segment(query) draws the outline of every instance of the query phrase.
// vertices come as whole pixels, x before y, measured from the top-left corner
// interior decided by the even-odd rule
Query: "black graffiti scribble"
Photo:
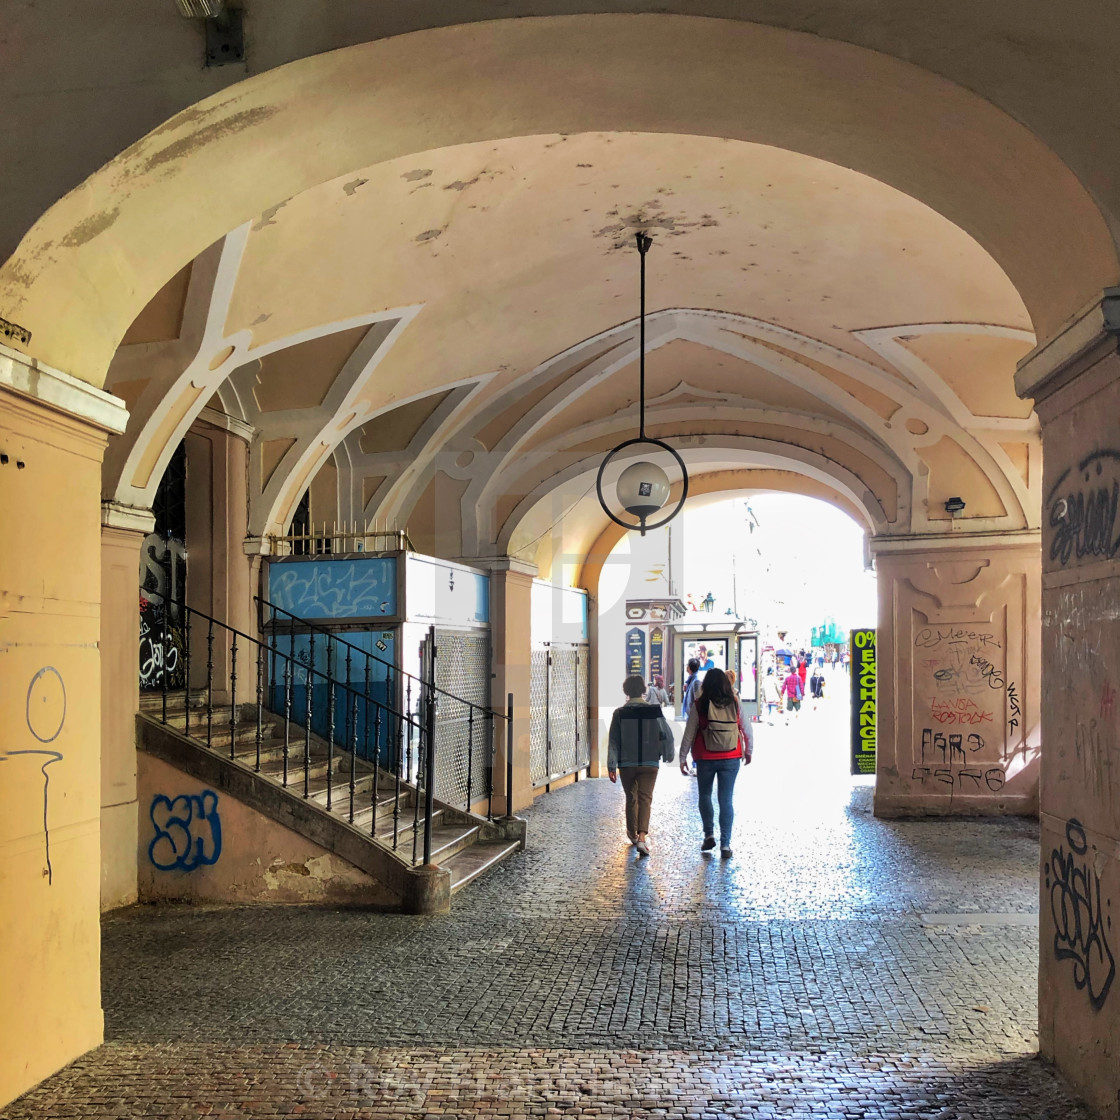
[[[992,767],[985,770],[978,768],[964,768],[954,772],[951,767],[934,768],[927,766],[919,766],[912,769],[912,780],[924,784],[929,779],[949,787],[951,796],[956,787],[965,788],[965,780],[973,782],[975,789],[979,791],[981,780],[991,792],[998,792],[1004,785],[1006,779],[1004,769],[997,767]]]
[[[977,667],[981,675],[987,682],[990,688],[995,690],[1002,689],[1005,685],[1005,680],[1000,669],[988,659],[974,653],[970,658],[970,664]]]
[[[1009,736],[1014,737],[1015,732],[1018,727],[1021,713],[1020,701],[1018,696],[1016,683],[1012,682],[1007,689],[1007,696],[1011,715],[1008,720]]]
[[[1100,879],[1088,860],[1078,861],[1088,854],[1089,846],[1084,827],[1078,820],[1071,818],[1066,823],[1066,844],[1053,849],[1049,862],[1045,865],[1046,885],[1050,892],[1051,910],[1055,928],[1054,951],[1057,960],[1073,960],[1073,981],[1078,990],[1086,990],[1094,1010],[1100,1011],[1108,997],[1115,975],[1115,960],[1107,939],[1107,932],[1111,927],[1111,917],[1104,913],[1112,905],[1109,899],[1102,907]]]
[[[53,884],[53,868],[50,857],[49,834],[49,786],[50,776],[47,768],[54,763],[63,760],[63,756],[60,752],[40,749],[8,751],[6,757],[30,755],[40,756],[46,758],[41,767],[44,781],[43,788],[43,821],[45,852],[45,857],[48,885]],[[5,756],[0,756],[2,762]]]
[[[974,753],[982,749],[985,744],[983,737],[976,733],[969,734],[966,740],[961,733],[948,734],[926,727],[922,730],[921,747],[921,755],[923,764],[927,759],[927,755],[936,761],[935,751],[940,751],[942,763],[953,763],[959,758],[962,763],[966,758],[966,752]]]
[[[943,643],[974,643],[979,646],[991,646],[1002,648],[992,633],[969,630],[962,627],[951,627],[937,628],[925,627],[918,631],[914,640],[915,647],[921,649],[932,649]]]
[[[1061,474],[1048,495],[1049,525],[1054,531],[1050,547],[1050,558],[1065,566],[1074,555],[1079,560],[1088,555],[1111,559],[1120,551],[1120,534],[1117,530],[1117,515],[1120,508],[1120,482],[1113,478],[1110,483],[1103,477],[1106,464],[1115,468],[1115,463],[1120,460],[1120,451],[1108,449],[1091,453],[1079,462],[1076,472],[1082,475],[1082,486],[1060,493],[1072,471],[1068,469]]]

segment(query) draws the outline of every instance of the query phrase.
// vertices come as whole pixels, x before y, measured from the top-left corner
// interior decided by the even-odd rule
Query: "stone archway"
[[[1023,296],[1038,334],[1045,336],[1119,272],[1112,240],[1093,201],[1066,167],[1026,130],[986,102],[918,68],[838,42],[736,22],[677,16],[574,16],[442,28],[353,47],[289,64],[201,102],[149,134],[47,211],[0,272],[0,308],[32,334],[31,354],[48,364],[99,385],[115,348],[148,297],[188,261],[227,232],[315,185],[389,159],[480,139],[617,129],[729,137],[776,145],[854,168],[922,200],[978,239],[1000,263]],[[863,78],[857,86],[842,79],[857,69]],[[471,87],[469,110],[456,94]]]
[[[46,556],[32,569],[22,556],[3,568],[17,599],[19,633],[49,634],[45,653],[87,713],[98,707],[96,578],[62,559],[97,549],[94,515],[104,434],[124,427],[119,403],[97,391],[130,324],[157,290],[209,246],[251,220],[266,226],[288,202],[336,181],[343,196],[359,170],[454,146],[537,136],[550,145],[593,132],[712,138],[768,145],[856,171],[926,205],[982,248],[1021,297],[1030,324],[968,324],[1023,331],[1030,325],[1049,345],[1024,366],[1021,389],[1047,398],[1045,418],[1056,434],[1047,465],[1048,589],[1053,609],[1049,656],[1055,672],[1091,685],[1054,710],[1054,743],[1083,771],[1056,784],[1042,815],[1052,867],[1085,869],[1076,859],[1095,847],[1092,866],[1107,900],[1116,885],[1116,865],[1106,854],[1118,829],[1111,800],[1110,739],[1077,739],[1077,716],[1097,705],[1102,720],[1116,656],[1108,626],[1115,595],[1112,546],[1071,516],[1079,498],[1098,501],[1104,469],[1114,446],[1117,315],[1099,290],[1118,276],[1115,248],[1102,213],[1068,167],[1022,126],[976,95],[890,57],[809,35],[719,20],[648,15],[563,17],[439,29],[314,57],[254,78],[177,115],[113,160],[45,213],[0,272],[0,312],[32,333],[24,350],[5,350],[0,371],[10,411],[4,439],[27,449],[13,508]],[[96,882],[97,821],[84,811],[84,792],[98,784],[96,718],[72,721],[64,743],[71,840],[47,876],[52,895],[40,898],[38,857],[21,847],[16,896],[20,943],[41,945],[47,923],[61,917],[66,939],[30,961],[42,991],[65,999],[25,1000],[13,1011],[35,1034],[61,1040],[50,1052],[31,1054],[21,1075],[1,1095],[80,1052],[101,1037],[95,980],[96,908],[87,885]],[[957,627],[965,615],[1034,608],[1024,535],[988,536],[951,560],[933,542],[941,534],[901,535],[888,557],[911,626],[915,608]],[[1056,928],[1044,917],[1044,941],[1054,935],[1055,957],[1044,957],[1044,1046],[1111,1108],[1108,1066],[1116,1013],[1108,1001],[1112,969],[1088,979],[1085,959],[1107,942],[1106,927]],[[1021,494],[1009,478],[984,516],[1011,516]],[[861,342],[881,354],[897,324],[865,323]],[[39,788],[21,775],[6,795],[24,816]],[[424,400],[443,371],[435,363],[419,368],[409,392]],[[1004,471],[1038,472],[1030,453],[990,453]],[[524,493],[506,492],[493,511],[503,525],[540,482]],[[113,532],[136,530],[136,513],[115,507],[106,514]],[[1055,1032],[1057,1009],[1076,1012],[1076,1031]],[[935,369],[938,345],[928,340],[917,362]],[[197,392],[219,387],[206,379],[218,354],[208,356]],[[45,669],[20,655],[28,682]],[[1068,635],[1059,620],[1069,616],[1086,636]],[[1099,1067],[1078,1053],[1094,1045],[1102,1055]],[[1092,299],[1097,303],[1063,332],[1063,325]],[[992,549],[1015,554],[1013,562],[993,562]],[[1022,640],[1016,655],[1026,666],[1033,655]],[[1077,1002],[1088,987],[1091,1015]]]

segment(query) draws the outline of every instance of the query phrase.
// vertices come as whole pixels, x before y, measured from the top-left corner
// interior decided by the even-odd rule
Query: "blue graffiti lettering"
[[[155,830],[155,835],[149,846],[148,853],[151,863],[160,870],[192,871],[201,866],[215,864],[220,856],[222,845],[220,816],[217,809],[218,795],[209,789],[197,795],[180,795],[172,799],[159,794],[153,798],[150,809],[150,818]]]

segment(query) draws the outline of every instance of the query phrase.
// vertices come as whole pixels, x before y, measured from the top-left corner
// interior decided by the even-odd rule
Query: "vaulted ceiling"
[[[596,132],[534,136],[454,146],[377,164],[300,193],[231,232],[170,280],[132,324],[114,358],[105,387],[130,401],[131,429],[110,451],[105,496],[147,505],[177,439],[205,407],[235,419],[251,437],[250,531],[281,532],[305,489],[318,476],[316,518],[407,528],[418,546],[453,557],[513,552],[549,568],[553,557],[585,551],[605,522],[590,491],[601,454],[636,428],[637,229],[650,231],[648,396],[650,431],[679,445],[695,477],[753,470],[789,470],[815,488],[825,485],[876,534],[937,531],[948,495],[964,494],[972,528],[1020,530],[1038,525],[1040,468],[1035,418],[1013,391],[1013,366],[1035,341],[1026,307],[1009,278],[974,239],[928,206],[866,175],[781,148],[704,136]]]

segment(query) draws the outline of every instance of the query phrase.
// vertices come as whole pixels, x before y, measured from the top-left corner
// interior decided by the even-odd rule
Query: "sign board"
[[[664,675],[664,661],[663,657],[664,645],[664,632],[662,627],[653,627],[650,634],[650,678],[652,682],[656,677]]]
[[[389,618],[398,614],[396,557],[367,557],[280,558],[268,561],[266,597],[278,607],[302,619],[317,623]]]
[[[636,627],[629,630],[626,635],[626,672],[628,676],[635,675],[646,680],[645,665],[645,634],[643,629]]]
[[[489,574],[451,562],[409,553],[405,563],[405,585],[406,619],[412,622],[434,623],[450,626],[474,627],[489,623]]]
[[[851,729],[851,771],[853,775],[876,773],[876,752],[877,702],[876,629],[856,629],[851,631],[850,644]]]
[[[738,687],[740,699],[748,703],[755,703],[758,699],[758,640],[757,635],[748,635],[739,638],[739,668]]]
[[[534,580],[531,589],[531,640],[534,646],[550,643],[582,644],[588,641],[588,618],[587,593],[583,590],[553,585],[541,580]]]

